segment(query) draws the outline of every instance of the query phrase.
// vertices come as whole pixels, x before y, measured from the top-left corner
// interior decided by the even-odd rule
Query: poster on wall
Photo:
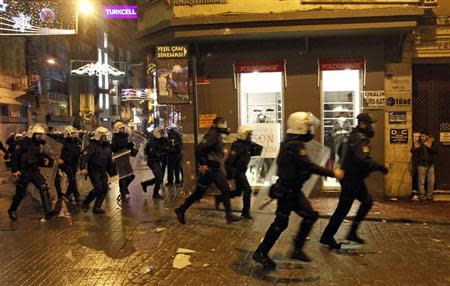
[[[408,129],[390,129],[390,143],[393,144],[407,144],[408,142],[409,133]]]
[[[400,124],[405,125],[407,121],[407,114],[405,111],[402,111],[398,112],[389,112],[389,124]]]
[[[158,46],[156,49],[156,68],[157,86],[158,104],[185,104],[190,103],[188,84],[188,50],[186,46]]]
[[[77,30],[76,7],[72,1],[61,0],[57,1],[43,0],[0,0],[0,36],[8,36],[17,35],[22,36],[45,35],[69,35],[76,34]]]
[[[203,129],[209,128],[213,125],[213,121],[217,116],[217,114],[200,114],[199,117],[199,128],[205,128]]]
[[[252,141],[264,147],[263,148],[262,153],[260,157],[265,158],[276,158],[278,154],[279,150],[280,142],[280,134],[281,124],[277,123],[257,123],[253,124],[249,124],[254,128],[252,139]]]
[[[385,97],[384,90],[379,90],[377,91],[362,91],[363,103],[363,109],[368,110],[384,110],[385,104]]]

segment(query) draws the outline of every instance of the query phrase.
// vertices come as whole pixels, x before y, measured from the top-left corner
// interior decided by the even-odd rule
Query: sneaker
[[[242,220],[244,218],[242,217],[237,216],[230,214],[232,215],[226,215],[227,224],[228,223],[230,223]]]
[[[300,261],[307,262],[311,262],[311,258],[305,253],[304,253],[302,249],[295,249],[292,254],[291,257],[293,259],[302,260]]]
[[[276,264],[268,255],[261,252],[257,250],[253,255],[252,258],[259,263],[263,265],[264,269],[274,269],[276,268]]]
[[[324,237],[322,236],[320,240],[320,243],[325,246],[329,247],[331,249],[340,249],[341,247],[341,243],[336,242],[336,240],[335,239],[331,237],[331,238]]]
[[[184,210],[180,208],[176,208],[175,211],[178,221],[182,224],[186,224],[185,219],[185,212]]]
[[[357,232],[350,232],[347,237],[346,239],[353,242],[360,244],[365,244],[365,240],[359,237],[356,233]]]
[[[141,182],[141,185],[144,193],[147,193],[147,186],[143,183],[145,182]]]
[[[93,213],[96,214],[105,214],[106,212],[106,211],[100,208],[93,208]]]
[[[17,216],[16,211],[8,210],[8,214],[10,219],[13,221],[17,221],[18,217]]]

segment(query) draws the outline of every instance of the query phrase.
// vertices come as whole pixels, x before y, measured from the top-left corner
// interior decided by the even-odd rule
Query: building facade
[[[189,44],[190,54],[197,59],[197,77],[202,79],[198,87],[198,114],[200,122],[200,133],[205,131],[201,123],[203,118],[216,114],[226,117],[232,130],[236,132],[238,126],[246,123],[255,124],[268,123],[264,126],[259,125],[258,139],[278,143],[283,137],[287,116],[294,111],[310,111],[317,115],[323,123],[316,139],[330,148],[331,158],[326,164],[330,167],[335,166],[338,159],[336,148],[344,135],[355,122],[358,112],[369,111],[377,120],[375,137],[371,146],[373,158],[392,167],[390,174],[384,178],[379,174],[372,174],[368,180],[369,187],[377,197],[402,197],[411,194],[410,151],[413,135],[413,73],[419,48],[415,35],[425,28],[422,24],[427,15],[435,16],[436,1],[407,0],[403,1],[376,1],[290,0],[281,2],[276,0],[264,1],[141,1],[141,13],[138,26],[138,39],[149,54],[154,54],[155,46],[171,44]],[[182,106],[188,153],[193,150],[193,104]],[[317,184],[316,190],[339,190],[339,185],[334,180],[324,180]],[[274,157],[276,152],[271,152],[258,166],[255,182]],[[189,174],[195,174],[191,157],[187,165]],[[443,111],[445,120],[448,111]]]

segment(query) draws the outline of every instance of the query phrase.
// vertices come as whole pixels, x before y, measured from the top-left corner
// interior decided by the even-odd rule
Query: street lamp
[[[88,0],[80,0],[79,3],[79,12],[83,13],[84,14],[92,14],[93,10],[94,12],[94,7],[92,3]]]

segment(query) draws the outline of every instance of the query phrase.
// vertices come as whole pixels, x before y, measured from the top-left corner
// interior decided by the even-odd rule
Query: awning
[[[17,98],[25,94],[27,92],[21,91],[15,91],[5,88],[0,88],[0,104],[18,105],[22,105],[24,104],[17,100]]]

